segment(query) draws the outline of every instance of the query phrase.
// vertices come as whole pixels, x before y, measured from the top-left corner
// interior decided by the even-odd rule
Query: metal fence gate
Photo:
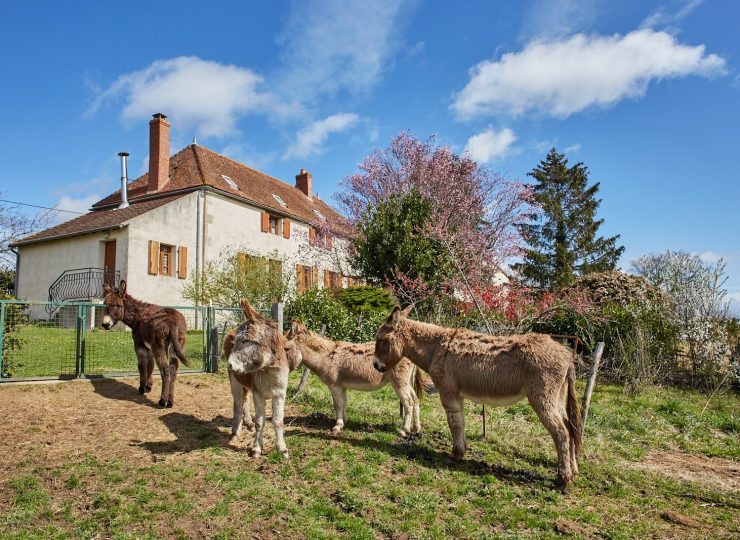
[[[109,331],[100,327],[105,305],[89,302],[33,302],[14,300],[0,300],[0,382],[22,380],[80,378],[84,377],[138,375],[137,362],[130,330],[121,323]],[[191,367],[182,366],[181,372],[213,372],[217,370],[224,334],[243,319],[240,308],[173,306],[186,317],[187,329],[185,352]],[[270,317],[269,310],[260,310],[265,316]]]

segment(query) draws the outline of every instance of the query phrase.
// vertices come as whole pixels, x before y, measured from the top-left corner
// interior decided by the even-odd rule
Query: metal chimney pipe
[[[121,152],[117,154],[121,159],[121,203],[118,207],[118,209],[123,209],[129,206],[127,191],[127,158],[130,154],[126,152]]]

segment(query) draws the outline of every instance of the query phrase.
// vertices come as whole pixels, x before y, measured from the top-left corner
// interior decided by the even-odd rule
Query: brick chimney
[[[301,169],[299,174],[295,176],[296,180],[296,185],[294,186],[301,191],[312,201],[312,175],[305,170],[306,169]]]
[[[167,117],[161,113],[156,113],[150,123],[150,148],[148,188],[148,192],[160,191],[165,185],[169,179],[170,145],[169,139],[170,125],[167,121]]]

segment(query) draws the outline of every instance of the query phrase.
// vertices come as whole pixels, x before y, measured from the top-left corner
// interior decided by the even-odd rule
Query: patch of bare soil
[[[667,476],[698,483],[712,484],[728,491],[736,492],[740,490],[740,463],[729,460],[685,453],[664,451],[653,451],[644,458],[641,462],[632,464],[636,467],[659,472]]]
[[[99,460],[118,458],[127,462],[150,463],[158,461],[198,459],[199,452],[215,444],[228,446],[232,408],[232,400],[228,381],[225,377],[204,375],[182,375],[177,378],[175,408],[157,409],[160,387],[157,379],[151,393],[142,396],[137,393],[138,380],[129,378],[71,382],[49,385],[25,385],[0,387],[0,401],[3,406],[3,427],[0,439],[0,484],[27,469],[77,461],[90,454]],[[233,448],[246,451],[252,441],[252,435],[245,429],[241,439]],[[269,425],[265,431],[265,448],[269,453],[274,447],[274,435]]]

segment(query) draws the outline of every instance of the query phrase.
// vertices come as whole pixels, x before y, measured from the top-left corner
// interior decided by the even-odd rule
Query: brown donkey
[[[331,340],[309,330],[298,321],[294,321],[286,336],[288,340],[294,342],[300,353],[302,363],[310,369],[330,389],[336,414],[336,425],[331,429],[333,433],[340,433],[346,420],[346,390],[375,391],[390,383],[400,400],[403,411],[403,428],[398,432],[402,435],[420,432],[419,409],[419,400],[413,387],[412,378],[415,370],[413,364],[406,359],[402,359],[391,369],[382,374],[373,368],[373,358],[374,342],[357,344]],[[418,383],[421,376],[420,370],[416,370]]]
[[[397,306],[376,334],[374,367],[382,372],[391,369],[405,356],[422,369],[428,372],[438,390],[442,404],[445,409],[453,441],[453,457],[461,459],[466,449],[464,426],[464,399],[496,406],[510,405],[526,397],[555,442],[558,459],[558,483],[564,487],[575,479],[578,472],[577,461],[581,440],[581,415],[575,393],[575,369],[571,351],[548,336],[540,334],[533,334],[499,337],[477,333],[464,329],[452,329],[408,320]]]
[[[274,321],[267,320],[257,313],[246,299],[240,302],[246,320],[226,337],[224,343],[224,351],[227,361],[233,401],[232,442],[236,441],[241,434],[243,423],[252,428],[252,420],[249,412],[248,395],[252,392],[255,406],[255,437],[251,452],[254,457],[261,456],[263,445],[263,433],[265,417],[265,403],[267,399],[272,399],[272,420],[275,431],[277,450],[287,456],[288,452],[283,433],[284,408],[289,374],[300,362],[295,350],[288,344]]]
[[[162,387],[161,396],[158,404],[160,408],[174,406],[175,384],[179,362],[189,366],[184,351],[186,332],[186,322],[182,314],[176,310],[144,302],[136,299],[126,293],[126,281],[122,280],[117,288],[111,288],[108,284],[104,285],[105,299],[104,297],[105,311],[101,326],[107,330],[113,327],[117,322],[121,321],[131,328],[135,351],[138,359],[138,368],[140,377],[139,394],[151,391],[153,380],[153,372],[155,361],[159,368],[162,379]]]

